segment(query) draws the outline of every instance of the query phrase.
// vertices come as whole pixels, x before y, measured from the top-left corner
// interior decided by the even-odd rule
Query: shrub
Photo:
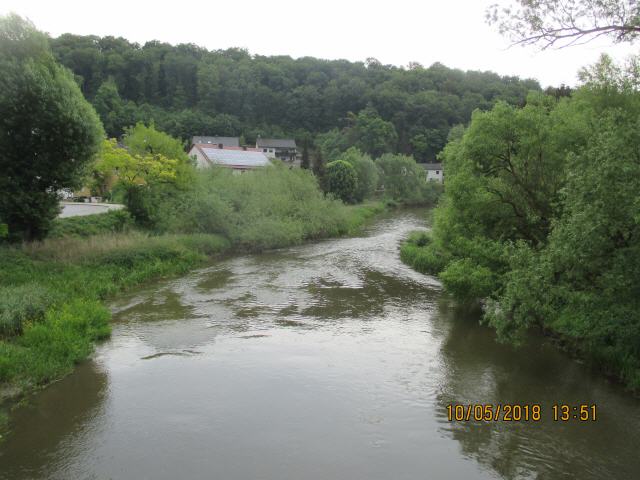
[[[326,191],[333,194],[347,204],[356,202],[356,191],[358,184],[357,175],[353,166],[349,163],[342,160],[337,160],[327,164],[324,179]]]
[[[496,287],[496,282],[495,275],[491,270],[486,267],[478,265],[469,259],[459,259],[450,262],[440,274],[440,278],[447,289],[458,299],[462,301],[472,301],[489,297]]]
[[[375,160],[380,173],[380,182],[384,189],[385,196],[389,197],[396,201],[409,205],[435,205],[443,190],[443,186],[437,182],[427,182],[424,170],[415,161],[412,157],[402,155],[386,154]]]
[[[224,168],[213,168],[198,172],[194,184],[190,190],[184,192],[177,198],[161,204],[158,225],[163,232],[212,233],[227,237],[231,242],[248,249],[262,249],[298,243],[306,239],[338,234],[347,232],[350,214],[340,202],[324,197],[315,178],[309,171],[298,169],[293,170],[277,165],[272,167],[237,175]]]
[[[364,199],[372,197],[378,185],[379,176],[377,167],[369,155],[364,154],[357,149],[352,147],[343,154],[340,158],[353,166],[356,172],[357,182],[357,186],[354,192],[354,198],[356,202],[362,202]]]
[[[437,275],[446,267],[447,259],[444,253],[439,251],[433,243],[429,232],[413,232],[401,246],[400,255],[402,261],[416,270],[422,273]]]
[[[56,219],[48,238],[75,237],[85,237],[107,233],[116,233],[125,232],[131,229],[134,224],[133,219],[128,210],[119,210],[111,211],[101,214],[66,218]]]

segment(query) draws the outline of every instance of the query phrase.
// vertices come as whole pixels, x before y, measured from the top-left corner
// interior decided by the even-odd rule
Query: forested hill
[[[501,76],[494,73],[455,70],[438,63],[426,68],[416,64],[403,68],[381,64],[373,58],[365,62],[331,61],[308,57],[295,60],[286,56],[257,56],[240,49],[212,51],[188,44],[174,46],[154,41],[141,46],[121,38],[65,34],[50,40],[53,51],[59,61],[74,72],[86,97],[93,103],[101,117],[108,135],[119,136],[124,128],[138,121],[155,121],[157,127],[175,136],[186,139],[193,135],[243,135],[248,143],[258,136],[293,136],[300,141],[315,139],[318,134],[337,129],[319,139],[333,147],[342,143],[355,144],[372,154],[389,151],[414,154],[418,160],[431,160],[443,147],[451,126],[468,121],[474,108],[488,109],[499,100],[522,105],[528,91],[541,89],[537,81]]]

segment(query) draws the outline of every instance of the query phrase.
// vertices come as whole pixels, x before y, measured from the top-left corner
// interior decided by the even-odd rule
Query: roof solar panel
[[[214,148],[202,148],[203,151],[210,161],[214,163],[230,166],[251,167],[260,167],[268,165],[270,163],[266,156],[261,152],[256,152],[240,150],[229,150]]]

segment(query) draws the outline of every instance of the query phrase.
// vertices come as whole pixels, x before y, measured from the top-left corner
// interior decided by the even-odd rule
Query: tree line
[[[84,95],[95,106],[109,137],[120,137],[126,127],[153,120],[159,129],[185,141],[193,135],[215,134],[229,136],[244,136],[245,142],[252,143],[256,137],[293,137],[301,141],[313,141],[317,135],[328,132],[346,147],[357,146],[365,153],[377,156],[383,153],[411,154],[419,161],[434,160],[436,155],[445,145],[450,127],[467,123],[475,109],[488,110],[498,101],[521,106],[530,90],[540,90],[539,82],[485,72],[455,70],[436,63],[426,68],[414,62],[406,68],[382,64],[371,57],[364,62],[252,55],[245,50],[236,48],[211,51],[191,44],[171,45],[153,40],[142,45],[119,38],[65,34],[49,40],[55,58],[73,72]]]

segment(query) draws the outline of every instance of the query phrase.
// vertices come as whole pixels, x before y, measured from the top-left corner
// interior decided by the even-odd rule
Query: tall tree
[[[65,188],[72,188],[79,185],[86,166],[98,150],[104,132],[95,110],[84,98],[71,73],[56,62],[49,48],[46,36],[36,30],[31,23],[15,15],[0,18],[0,118],[0,218],[8,225],[10,239],[15,241],[44,238],[58,212],[58,190]]]
[[[308,144],[309,143],[307,138],[305,138],[303,142],[303,146],[301,164],[301,168],[305,169],[309,169],[310,167],[310,162]]]
[[[319,182],[322,187],[323,184],[323,180],[325,172],[325,161],[322,154],[321,150],[316,150],[313,166],[313,174],[317,177]]]

